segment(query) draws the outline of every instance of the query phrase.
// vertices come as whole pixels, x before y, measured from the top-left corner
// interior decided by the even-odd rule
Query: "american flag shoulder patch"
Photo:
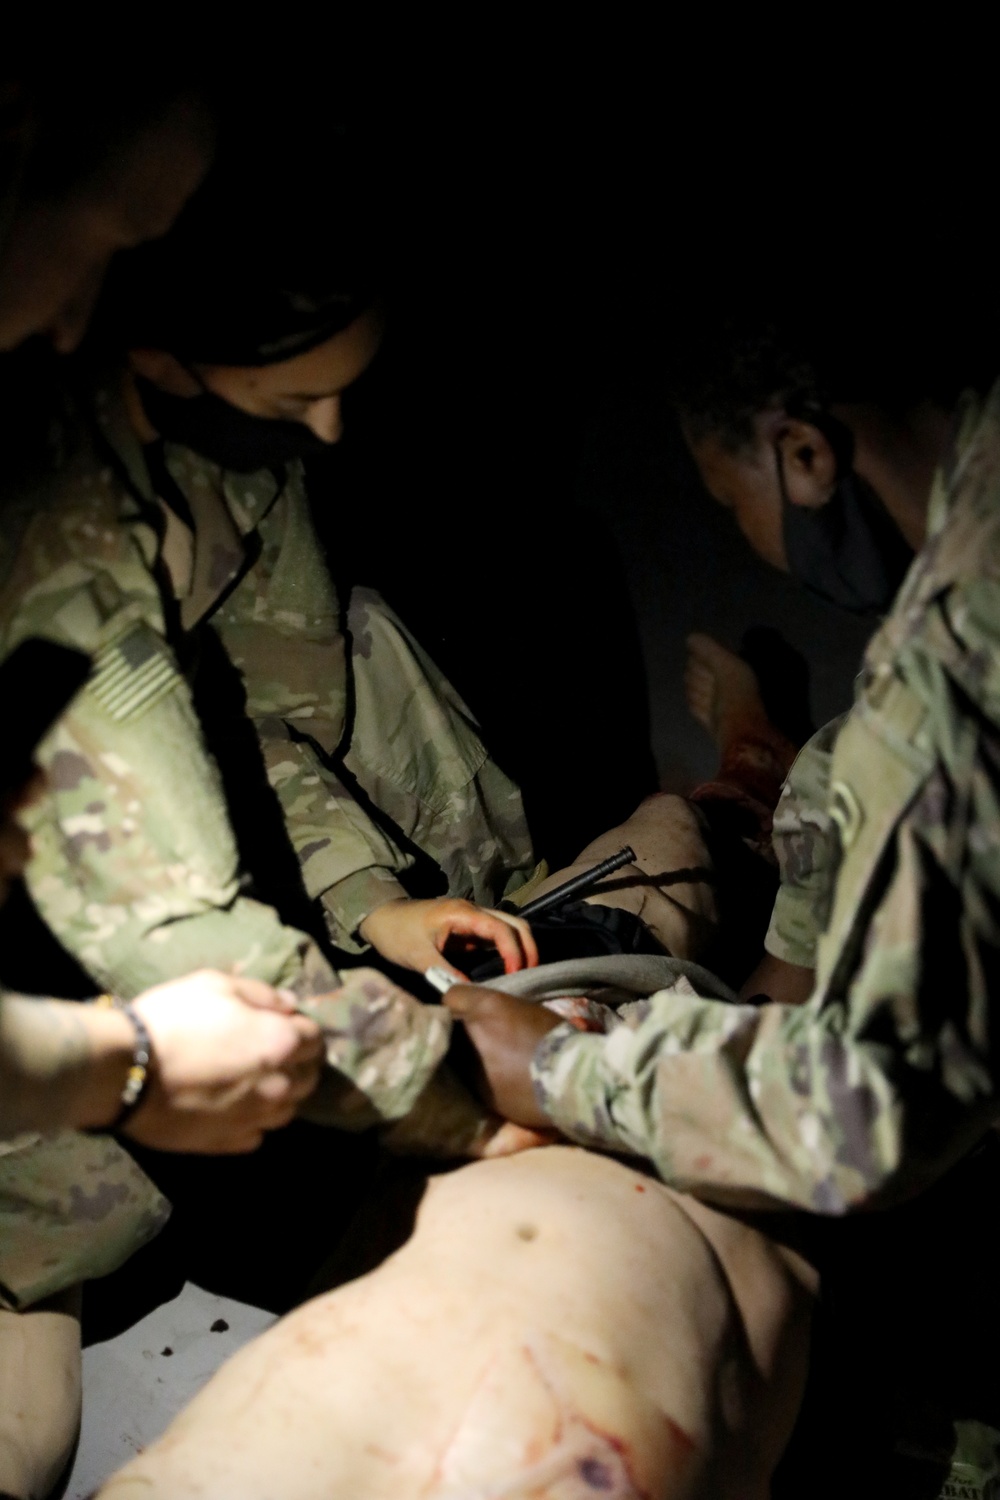
[[[134,719],[151,708],[179,685],[183,680],[164,642],[149,627],[141,626],[100,651],[95,657],[93,674],[87,688],[113,720],[122,722]]]

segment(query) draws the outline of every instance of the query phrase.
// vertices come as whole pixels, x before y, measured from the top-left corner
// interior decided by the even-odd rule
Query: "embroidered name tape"
[[[98,653],[88,689],[112,718],[119,722],[130,720],[147,711],[179,685],[182,679],[163,642],[147,627],[140,627]]]

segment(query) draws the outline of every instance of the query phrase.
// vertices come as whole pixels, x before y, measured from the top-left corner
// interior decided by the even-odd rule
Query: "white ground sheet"
[[[85,1349],[83,1356],[83,1416],[80,1442],[65,1500],[84,1500],[112,1473],[162,1433],[171,1420],[234,1351],[275,1322],[274,1314],[207,1292],[188,1282],[176,1299],[161,1306],[118,1337]]]

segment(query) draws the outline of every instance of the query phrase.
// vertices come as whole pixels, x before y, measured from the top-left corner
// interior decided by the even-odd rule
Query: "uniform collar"
[[[93,382],[92,408],[99,431],[112,451],[136,506],[122,517],[127,523],[152,524],[161,540],[157,555],[162,559],[163,502],[174,512],[170,530],[178,537],[178,527],[190,536],[190,569],[178,599],[182,629],[189,631],[212,613],[250,567],[260,552],[255,530],[282,492],[287,477],[270,471],[242,474],[226,471],[191,450],[172,443],[160,444],[163,466],[159,478],[130,422],[118,370]],[[170,484],[179,490],[183,503],[171,505]]]

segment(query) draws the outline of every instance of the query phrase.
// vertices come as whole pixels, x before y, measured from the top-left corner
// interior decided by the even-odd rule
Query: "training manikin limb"
[[[752,667],[708,637],[692,636],[686,685],[691,709],[717,740],[721,763],[713,779],[697,788],[688,800],[668,793],[650,796],[627,821],[592,841],[573,863],[530,890],[532,898],[542,895],[629,844],[636,852],[636,861],[602,882],[586,899],[589,903],[624,908],[639,918],[670,955],[723,967],[738,984],[757,962],[778,878],[771,840],[773,811],[795,755],[795,745],[769,722]]]
[[[72,1288],[21,1312],[0,1311],[0,1496],[11,1496],[21,1500],[41,1500],[48,1495],[69,1462],[78,1433],[81,1405],[80,1288]]]
[[[717,910],[712,863],[698,816],[684,798],[670,794],[657,794],[646,798],[628,820],[595,838],[569,867],[559,870],[531,890],[531,900],[541,896],[628,845],[636,852],[635,863],[624,867],[584,899],[593,904],[623,908],[638,917],[669,953],[679,958],[700,959],[716,936]]]
[[[702,1207],[618,1162],[569,1147],[550,1147],[500,1161],[482,1162],[430,1181],[409,1242],[377,1270],[303,1306],[233,1358],[159,1440],[106,1485],[99,1500],[330,1500],[699,1500],[761,1500],[793,1421],[802,1382],[810,1295],[796,1267],[756,1231]]]

